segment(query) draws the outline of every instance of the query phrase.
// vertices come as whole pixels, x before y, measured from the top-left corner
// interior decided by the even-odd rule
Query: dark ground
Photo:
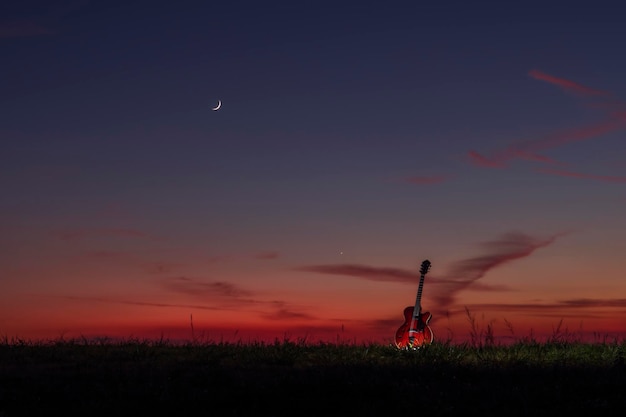
[[[359,360],[325,359],[299,360],[295,350],[280,356],[267,357],[248,352],[246,358],[223,351],[219,355],[205,354],[201,351],[168,353],[141,348],[105,348],[96,353],[77,347],[54,351],[38,351],[34,348],[10,352],[0,350],[0,417],[53,415],[70,416],[98,415],[125,416],[180,416],[184,415],[255,416],[319,415],[328,416],[384,416],[396,414],[527,416],[591,413],[595,415],[622,415],[626,407],[626,368],[621,361],[608,366],[583,366],[569,363],[540,365],[519,361],[504,365],[488,362],[477,366],[443,361]]]

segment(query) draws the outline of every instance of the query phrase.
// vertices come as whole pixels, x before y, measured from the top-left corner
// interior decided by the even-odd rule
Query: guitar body
[[[415,349],[432,343],[434,336],[432,331],[428,324],[432,317],[431,312],[424,312],[419,314],[417,318],[413,320],[412,317],[414,313],[414,306],[409,306],[404,309],[405,322],[398,328],[395,337],[395,344],[397,348],[404,349]],[[411,328],[411,323],[413,323],[413,328]]]
[[[421,297],[425,275],[429,271],[431,264],[429,260],[424,260],[421,265],[420,272],[420,279],[416,299],[414,306],[409,306],[405,308],[403,312],[405,319],[404,323],[400,326],[396,332],[395,339],[395,344],[398,349],[416,349],[432,343],[433,339],[433,334],[428,324],[432,316],[429,312],[422,312],[421,303]]]

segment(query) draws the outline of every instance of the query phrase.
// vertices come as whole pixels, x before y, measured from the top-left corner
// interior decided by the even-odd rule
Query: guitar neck
[[[416,301],[415,301],[413,317],[418,317],[421,312],[421,299],[423,286],[425,275],[423,272],[420,277],[420,280],[416,297]]]

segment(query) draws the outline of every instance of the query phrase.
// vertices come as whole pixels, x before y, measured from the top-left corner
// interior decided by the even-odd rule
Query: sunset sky
[[[49,1],[11,0],[0,5],[0,334],[2,338],[123,337],[251,341],[296,338],[389,343],[404,319],[402,310],[415,302],[421,261],[433,262],[424,282],[422,307],[434,315],[430,325],[437,340],[468,340],[471,328],[468,311],[482,330],[490,324],[496,336],[518,338],[553,334],[557,330],[612,337],[626,336],[626,69],[624,10],[596,3],[558,7],[550,2],[188,1]]]

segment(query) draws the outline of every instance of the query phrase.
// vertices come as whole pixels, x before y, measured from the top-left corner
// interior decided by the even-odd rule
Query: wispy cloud
[[[261,314],[262,317],[269,320],[275,320],[279,321],[290,320],[303,320],[301,319],[310,320],[315,319],[315,317],[307,313],[301,312],[294,308],[287,305],[287,303],[280,301],[271,302],[275,310],[270,312]]]
[[[528,75],[535,79],[547,82],[557,86],[568,92],[574,93],[579,95],[588,96],[608,96],[611,94],[605,91],[592,88],[567,79],[554,76],[545,73],[535,69],[532,69]]]
[[[56,297],[68,300],[130,305],[148,307],[197,309],[219,311],[247,311],[261,318],[274,321],[305,320],[316,320],[315,316],[303,311],[303,307],[294,305],[281,300],[265,300],[250,298],[253,293],[233,284],[220,281],[206,282],[183,277],[168,279],[161,284],[166,290],[181,294],[192,296],[201,303],[176,303],[141,301],[125,299],[117,297],[64,296]]]
[[[89,238],[108,237],[129,238],[133,238],[155,240],[162,240],[162,238],[152,235],[136,229],[116,228],[95,228],[93,229],[80,229],[56,231],[52,231],[51,235],[60,239],[69,241]]]
[[[300,271],[334,275],[350,276],[361,279],[382,282],[392,282],[416,284],[419,280],[420,274],[413,271],[398,268],[380,267],[373,267],[365,265],[347,264],[332,264],[330,265],[315,265],[299,267],[295,269]],[[496,292],[513,290],[505,285],[494,285],[474,282],[468,289],[474,291],[491,291]],[[456,282],[449,280],[445,275],[433,275],[432,272],[429,276],[430,285],[437,285]]]
[[[270,320],[281,320],[312,319],[315,317],[303,311],[298,307],[281,300],[273,300],[269,301],[260,299],[256,293],[243,288],[237,285],[223,281],[205,281],[184,277],[177,277],[175,278],[170,278],[162,282],[162,287],[169,291],[190,296],[208,302],[213,303],[221,309],[230,310],[240,310],[244,308],[249,308],[253,306],[256,308],[255,312],[259,317]]]
[[[226,298],[233,298],[246,297],[252,295],[252,292],[242,289],[234,284],[222,281],[201,281],[186,277],[169,278],[162,282],[162,286],[167,290],[172,292],[189,295],[203,299]]]
[[[220,307],[204,305],[184,304],[170,303],[146,302],[123,299],[100,297],[76,296],[61,296],[55,298],[61,298],[69,300],[108,303],[154,307],[179,308],[186,308],[208,310],[224,310],[224,308]]]
[[[515,150],[515,155],[520,159],[525,159],[531,161],[541,162],[543,163],[555,165],[565,165],[565,164],[547,156],[539,154],[538,153],[525,150]]]
[[[567,79],[556,77],[537,70],[533,70],[528,73],[533,78],[551,83],[569,92],[573,92],[584,96],[603,97],[607,100],[603,103],[594,103],[594,107],[605,110],[605,118],[592,124],[559,130],[532,140],[518,141],[501,150],[485,155],[472,150],[468,152],[469,162],[475,166],[491,168],[503,168],[513,159],[522,159],[551,164],[560,164],[557,161],[542,154],[546,150],[554,149],[568,144],[593,139],[618,131],[626,129],[626,111],[624,111],[624,103],[613,98],[609,92],[594,89]]]
[[[548,134],[538,139],[530,141],[526,141],[513,144],[504,149],[493,153],[489,156],[482,155],[473,150],[468,152],[471,163],[479,167],[500,168],[505,167],[508,162],[515,159],[524,159],[555,164],[557,161],[539,154],[541,152],[560,147],[573,142],[583,141],[596,138],[622,129],[626,129],[626,118],[621,118],[613,117],[590,125],[562,130]]]
[[[279,256],[279,252],[275,251],[264,251],[258,253],[254,255],[254,258],[261,260],[273,260],[278,258]]]
[[[579,299],[569,299],[552,302],[506,303],[483,303],[473,304],[454,310],[450,310],[450,315],[467,314],[465,307],[470,311],[480,311],[517,312],[515,313],[523,312],[529,314],[539,314],[543,316],[548,316],[552,310],[557,316],[564,317],[568,314],[568,310],[578,313],[573,316],[580,319],[580,309],[626,308],[626,299],[622,298],[607,298],[601,299],[581,298]],[[586,312],[585,317],[590,317]],[[609,314],[614,315],[611,311]]]
[[[503,168],[506,166],[504,162],[506,161],[501,156],[497,159],[493,158],[488,158],[482,155],[475,151],[472,150],[468,152],[469,159],[472,164],[477,166],[491,168]]]
[[[610,299],[598,299],[583,298],[579,299],[575,299],[565,300],[560,302],[561,305],[566,305],[572,307],[578,308],[595,307],[622,307],[626,308],[626,298]]]
[[[550,169],[544,168],[539,168],[535,171],[539,172],[552,175],[566,177],[584,179],[589,179],[606,182],[619,183],[626,183],[626,176],[611,176],[588,174],[570,171]]]
[[[510,148],[510,151],[538,152],[562,146],[570,143],[592,139],[618,130],[626,128],[626,120],[621,117],[612,117],[590,125],[573,128],[560,131],[547,135],[537,140],[527,142]]]
[[[374,281],[393,282],[416,283],[420,276],[419,273],[402,269],[394,268],[380,268],[363,265],[349,264],[333,264],[329,265],[312,265],[299,267],[295,270],[333,275],[341,275],[354,277]]]
[[[539,238],[516,232],[512,232],[504,235],[498,239],[481,244],[485,250],[485,254],[455,262],[445,275],[445,281],[440,285],[433,288],[431,297],[435,300],[435,304],[440,309],[444,310],[454,304],[457,294],[483,277],[491,270],[497,267],[532,255],[536,250],[549,246],[559,238],[567,234],[566,232],[557,233],[546,238]]]
[[[458,293],[463,290],[496,291],[511,291],[509,287],[502,285],[494,286],[476,282],[493,269],[510,262],[530,256],[537,250],[548,246],[555,242],[559,237],[564,236],[566,232],[559,233],[543,238],[539,238],[516,232],[506,234],[495,240],[486,242],[482,244],[485,253],[481,255],[454,262],[445,274],[429,274],[429,297],[433,299],[438,309],[444,310],[454,304]],[[414,284],[418,282],[420,276],[418,272],[395,268],[383,268],[360,265],[337,264],[339,265],[316,265],[300,267],[296,270],[326,274],[350,276],[357,278],[375,281],[409,283]]]

